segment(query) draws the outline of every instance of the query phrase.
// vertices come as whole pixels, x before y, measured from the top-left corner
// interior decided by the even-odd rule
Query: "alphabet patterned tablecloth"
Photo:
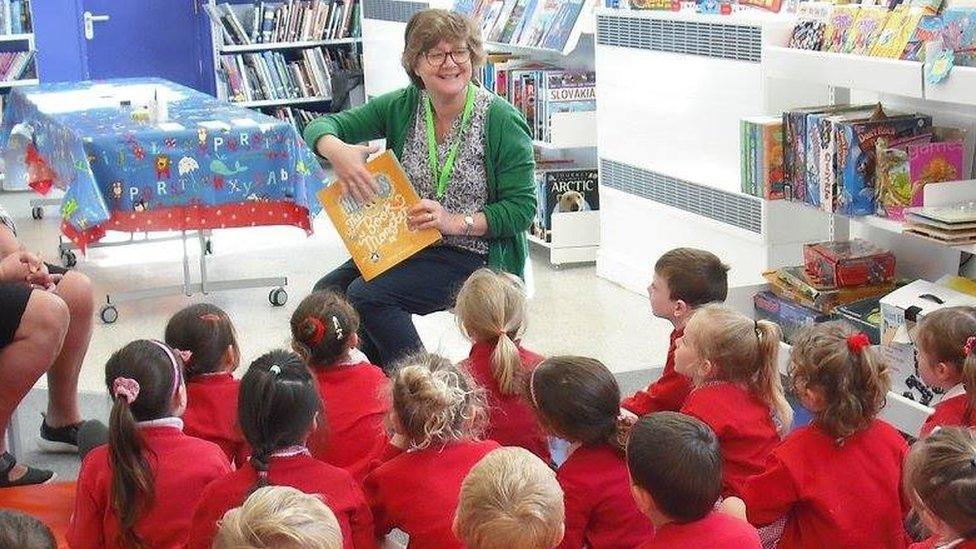
[[[130,232],[209,229],[271,225],[293,225],[311,232],[311,219],[321,208],[314,195],[325,185],[325,173],[292,124],[224,102],[192,89],[161,79],[140,78],[74,83],[45,84],[11,90],[6,103],[0,137],[6,163],[6,176],[25,183],[45,195],[53,185],[66,191],[61,205],[62,232],[82,248],[102,238],[107,230]],[[137,112],[155,96],[169,114],[154,123]]]

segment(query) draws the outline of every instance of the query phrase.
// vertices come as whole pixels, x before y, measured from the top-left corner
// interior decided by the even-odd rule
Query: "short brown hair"
[[[655,273],[666,281],[670,292],[670,299],[683,301],[693,308],[713,302],[724,302],[728,292],[727,274],[729,269],[717,256],[710,252],[693,248],[675,248],[662,255],[655,264]]]
[[[696,418],[675,412],[657,412],[642,417],[632,428],[627,447],[627,461],[632,481],[636,486],[648,492],[661,512],[678,522],[690,522],[702,519],[711,511],[721,492],[722,480],[722,463],[720,447],[716,436],[710,427]]]
[[[916,507],[922,505],[965,539],[976,539],[976,431],[960,427],[943,427],[914,444],[906,460],[904,485],[910,499]]]
[[[505,549],[511,547],[530,549],[552,549],[562,540],[564,516],[564,495],[552,469],[528,450],[516,447],[497,448],[486,455],[468,474],[462,483],[455,521],[456,534],[469,549]]]
[[[479,27],[468,18],[453,11],[432,8],[415,13],[407,24],[405,34],[405,47],[401,59],[401,63],[412,83],[420,88],[425,88],[422,81],[413,68],[422,55],[443,40],[450,42],[464,42],[469,49],[473,76],[486,59],[486,55]]]
[[[0,548],[5,549],[9,548],[26,549],[53,549],[57,548],[57,543],[51,531],[44,523],[32,516],[13,510],[0,510]]]
[[[964,306],[941,308],[925,315],[916,330],[916,344],[920,350],[932,356],[936,361],[945,363],[954,367],[962,378],[968,394],[966,413],[968,418],[976,414],[976,352],[965,353],[968,338],[976,336],[976,308]]]
[[[890,383],[888,368],[876,349],[867,346],[855,352],[849,347],[848,338],[857,332],[842,321],[832,321],[808,327],[799,333],[794,345],[791,357],[790,372],[791,381],[794,387],[801,383],[823,391],[827,407],[814,415],[814,421],[832,437],[838,439],[847,437],[867,427],[884,406]]]

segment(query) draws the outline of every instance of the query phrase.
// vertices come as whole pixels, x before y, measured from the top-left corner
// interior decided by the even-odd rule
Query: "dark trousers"
[[[473,272],[486,265],[485,256],[448,246],[435,246],[424,250],[370,281],[366,282],[351,259],[318,281],[314,287],[316,291],[330,289],[343,293],[362,318],[361,349],[373,363],[381,365],[388,373],[396,360],[406,355],[424,349],[411,317],[412,314],[424,315],[451,308],[462,284]]]

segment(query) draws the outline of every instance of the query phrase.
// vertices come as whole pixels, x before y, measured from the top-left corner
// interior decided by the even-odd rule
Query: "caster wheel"
[[[99,314],[101,319],[103,323],[108,324],[113,324],[118,320],[119,316],[118,310],[113,304],[108,304],[101,307]]]
[[[288,299],[288,294],[284,288],[277,288],[272,290],[269,294],[269,300],[272,305],[278,307],[282,306],[286,304]]]
[[[36,206],[31,209],[31,217],[35,220],[39,220],[43,219],[44,215],[44,211],[42,207]]]
[[[212,240],[208,239],[206,239],[204,249],[204,253],[207,255],[213,255],[213,247]]]
[[[73,251],[67,250],[62,253],[62,263],[65,268],[71,268],[77,266],[77,256]]]

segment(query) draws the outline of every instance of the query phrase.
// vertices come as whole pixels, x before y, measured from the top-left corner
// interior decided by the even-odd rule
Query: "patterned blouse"
[[[493,98],[492,93],[478,86],[469,128],[464,135],[458,136],[461,123],[461,115],[456,118],[445,141],[438,145],[438,159],[442,166],[455,139],[461,139],[454,168],[448,183],[444,198],[439,200],[446,211],[466,215],[482,211],[487,201],[487,175],[485,164],[486,115]],[[427,93],[422,89],[413,126],[408,130],[401,160],[407,174],[421,198],[436,200],[436,186],[429,166],[424,104]],[[444,237],[444,244],[484,255],[488,254],[488,242],[482,237],[457,235]]]

